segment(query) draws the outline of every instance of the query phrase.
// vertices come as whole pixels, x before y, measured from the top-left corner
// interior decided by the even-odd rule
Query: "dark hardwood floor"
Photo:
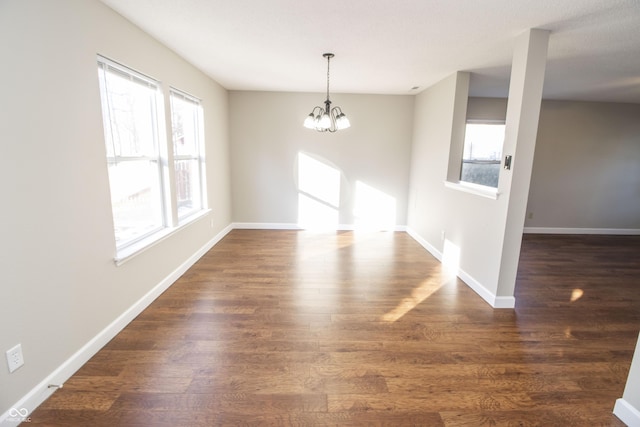
[[[515,309],[493,309],[462,282],[447,277],[439,263],[405,233],[374,233],[234,230],[96,355],[31,415],[32,424],[71,426],[347,425],[492,426],[623,426],[612,413],[615,400],[622,396],[640,326],[640,237],[525,235],[517,285]]]

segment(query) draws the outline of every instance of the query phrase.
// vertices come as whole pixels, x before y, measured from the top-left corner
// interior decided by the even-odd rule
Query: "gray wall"
[[[537,229],[576,232],[593,229],[614,232],[637,231],[640,226],[640,105],[631,104],[544,100],[542,104],[527,211],[531,218],[527,217],[525,224],[530,232]],[[467,117],[475,119],[505,119],[507,99],[469,98]]]
[[[234,222],[293,225],[298,224],[298,199],[297,155],[303,153],[338,171],[341,175],[339,213],[339,225],[352,226],[357,222],[353,212],[358,198],[358,181],[394,199],[396,204],[396,224],[405,226],[414,96],[402,96],[332,94],[333,105],[341,107],[352,123],[352,127],[335,133],[323,133],[304,128],[302,123],[313,107],[323,102],[324,94],[231,91],[230,96],[231,163]]]
[[[93,0],[3,0],[0,4],[0,56],[4,58],[0,73],[3,89],[0,98],[0,130],[2,137],[0,179],[4,187],[0,226],[0,270],[2,274],[0,285],[0,353],[3,359],[0,371],[0,414],[7,410],[226,227],[231,223],[229,185],[227,91],[101,3]],[[160,80],[165,90],[171,85],[203,98],[209,203],[213,213],[188,226],[118,267],[114,263],[115,250],[96,60],[99,53]],[[10,375],[4,362],[4,352],[18,343],[22,343],[25,365]]]
[[[621,230],[640,229],[640,105],[632,104],[556,101],[545,101],[542,108],[527,210],[534,216],[526,221],[526,227],[540,227],[586,229],[592,228]]]

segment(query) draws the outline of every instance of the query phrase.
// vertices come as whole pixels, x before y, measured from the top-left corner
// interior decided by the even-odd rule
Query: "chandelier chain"
[[[329,100],[329,94],[330,76],[330,62],[331,56],[327,56],[327,100]]]

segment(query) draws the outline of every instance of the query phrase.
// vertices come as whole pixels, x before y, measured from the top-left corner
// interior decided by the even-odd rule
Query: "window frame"
[[[478,187],[495,190],[497,191],[499,184],[500,173],[500,168],[498,168],[498,181],[495,186],[487,185],[471,181],[462,180],[464,161],[465,160],[464,153],[466,146],[466,140],[468,125],[501,125],[506,131],[506,121],[498,119],[467,119],[465,122],[465,130],[462,143],[462,152],[460,158],[460,174],[458,180],[459,184],[470,185],[473,187]],[[504,149],[504,137],[503,139],[500,154],[496,160],[494,160],[495,164],[502,165],[502,157]]]
[[[168,94],[170,109],[169,116],[170,114],[171,141],[170,141],[172,156],[173,188],[175,196],[175,217],[179,225],[189,221],[190,218],[207,209],[206,186],[206,166],[204,140],[205,142],[203,119],[203,108],[201,99],[175,87],[170,86]],[[173,98],[180,98],[184,101],[193,103],[196,107],[196,114],[194,118],[197,121],[194,127],[196,140],[194,146],[198,152],[194,154],[182,155],[176,153],[176,143],[173,130],[174,107]],[[182,160],[193,160],[197,161],[198,169],[198,186],[200,203],[198,208],[181,215],[179,211],[177,195],[177,180],[175,176],[177,169],[177,162]]]
[[[161,141],[164,124],[163,118],[164,114],[161,83],[157,80],[98,54],[99,81],[106,154],[107,167],[130,162],[147,162],[156,164],[157,177],[154,181],[158,188],[159,198],[159,206],[154,206],[154,211],[160,220],[156,226],[132,238],[119,242],[115,230],[116,222],[112,198],[110,201],[114,225],[114,237],[116,237],[116,253],[127,252],[128,248],[135,247],[163,230],[168,226],[167,206],[167,198],[164,190],[166,186],[166,179],[163,166],[162,145]],[[152,122],[150,132],[153,136],[153,150],[152,155],[122,155],[116,148],[113,131],[107,131],[107,126],[113,127],[115,120],[112,116],[112,110],[109,104],[107,76],[110,72],[119,75],[133,83],[145,87],[150,90],[150,115]],[[113,155],[109,153],[108,145],[112,146]],[[110,183],[110,195],[112,195],[112,189]]]
[[[207,215],[211,212],[207,205],[204,124],[204,117],[201,99],[174,87],[169,87],[166,91],[161,82],[134,69],[98,54],[97,61],[99,86],[107,175],[109,175],[108,165],[132,161],[143,161],[158,162],[158,188],[161,208],[159,212],[162,224],[120,244],[116,238],[115,219],[113,206],[111,182],[109,182],[110,207],[114,226],[115,252],[114,262],[118,267],[136,255],[155,245],[182,228]],[[113,138],[113,133],[105,127],[113,125],[111,112],[106,103],[106,74],[110,69],[135,82],[154,88],[152,130],[155,145],[153,155],[123,156],[117,153]],[[184,97],[198,101],[198,156],[200,197],[201,201],[199,209],[195,210],[184,216],[178,217],[175,175],[176,160],[180,160],[184,156],[174,156],[172,125],[171,94],[174,92]],[[112,147],[113,155],[110,155],[109,143]]]

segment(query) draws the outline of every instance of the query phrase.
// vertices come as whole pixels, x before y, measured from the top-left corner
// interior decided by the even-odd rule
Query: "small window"
[[[505,131],[505,123],[493,123],[467,122],[466,127],[460,181],[467,182],[490,187],[497,188],[501,162]]]
[[[171,88],[170,95],[173,147],[175,174],[175,189],[178,217],[179,222],[193,214],[205,208],[204,193],[204,163],[202,141],[202,109],[200,100]]]
[[[159,83],[148,77],[99,56],[98,66],[112,209],[115,230],[116,248],[120,250],[149,236],[166,227],[165,207],[162,165],[160,155],[158,134],[161,124],[161,98],[159,88]]]

